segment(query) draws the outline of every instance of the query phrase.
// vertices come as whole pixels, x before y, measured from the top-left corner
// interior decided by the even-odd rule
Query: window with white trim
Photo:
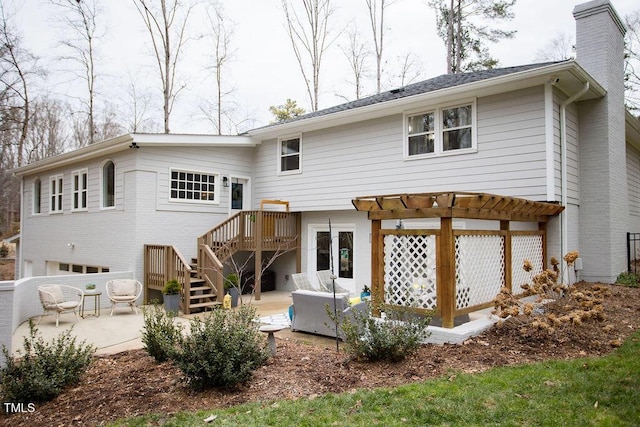
[[[88,173],[87,169],[72,172],[72,211],[87,211],[88,189]]]
[[[41,212],[41,196],[42,184],[40,179],[36,178],[33,185],[33,214],[40,214]]]
[[[106,208],[115,207],[115,164],[110,160],[103,165],[102,170],[102,207]]]
[[[50,188],[49,192],[50,198],[50,213],[58,213],[62,212],[63,188],[63,176],[61,173],[60,175],[50,176]]]
[[[475,101],[458,105],[450,106],[416,114],[406,115],[406,156],[410,158],[455,153],[475,150],[476,146],[475,135]]]
[[[295,137],[283,138],[279,139],[278,148],[278,160],[279,158],[278,169],[278,173],[297,173],[301,171],[301,139],[300,135]]]
[[[190,201],[213,202],[218,202],[217,189],[219,174],[202,172],[191,171],[172,169],[170,172],[170,200]]]

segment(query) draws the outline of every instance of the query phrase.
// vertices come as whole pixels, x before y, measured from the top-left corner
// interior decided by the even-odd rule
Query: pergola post
[[[382,267],[382,263],[384,262],[383,250],[381,238],[381,220],[371,220],[371,285],[373,313],[376,316],[380,316],[380,312],[379,308],[384,301],[384,275]]]
[[[547,269],[548,264],[547,255],[547,222],[538,222],[538,230],[543,232],[542,239],[542,254],[543,270]],[[561,254],[562,256],[565,254]]]
[[[453,221],[451,217],[442,217],[440,220],[440,232],[439,247],[437,253],[437,269],[436,273],[437,287],[437,299],[442,320],[442,326],[445,328],[453,328],[454,324],[455,300],[456,296],[455,285],[455,246],[453,232]]]
[[[510,227],[510,221],[501,220],[500,223],[500,230],[506,232],[504,239],[504,280],[505,286],[511,293],[512,289],[512,247]]]

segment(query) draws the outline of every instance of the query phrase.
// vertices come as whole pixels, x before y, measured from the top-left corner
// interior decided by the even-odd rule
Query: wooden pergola
[[[433,218],[440,218],[440,228],[437,232],[436,263],[437,315],[441,316],[443,327],[453,328],[455,316],[481,308],[477,305],[467,310],[456,310],[456,291],[455,238],[452,219],[472,219],[500,221],[500,231],[505,239],[504,264],[510,266],[504,270],[504,284],[511,289],[511,242],[510,221],[536,222],[542,235],[542,258],[546,266],[546,225],[550,218],[561,213],[565,208],[557,203],[541,202],[518,198],[482,193],[460,192],[439,192],[435,193],[403,194],[357,197],[351,201],[358,211],[366,211],[371,222],[371,285],[374,303],[384,303],[384,265],[382,220]]]

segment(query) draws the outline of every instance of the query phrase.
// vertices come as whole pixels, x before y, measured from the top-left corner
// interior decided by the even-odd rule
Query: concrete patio
[[[141,337],[144,324],[142,312],[139,307],[138,314],[133,313],[129,307],[117,307],[113,315],[109,317],[110,307],[102,308],[99,317],[88,316],[77,321],[73,313],[65,313],[60,316],[60,326],[56,329],[54,316],[44,316],[37,326],[38,331],[45,340],[49,341],[64,331],[71,329],[79,342],[84,340],[97,346],[96,354],[111,354],[127,350],[143,348]],[[451,328],[444,328],[436,326],[429,326],[430,335],[428,342],[437,344],[448,343],[459,344],[492,326],[497,320],[488,309],[469,314],[469,321]],[[258,318],[286,313],[291,302],[291,291],[272,291],[263,293],[260,301],[253,300],[250,295],[243,295],[243,302],[255,306]],[[294,332],[286,328],[276,334],[276,338],[294,340],[304,343],[333,348],[336,339],[300,332]],[[28,322],[23,322],[12,336],[13,350],[22,349],[23,339],[29,332]],[[203,315],[201,313],[177,317],[176,321],[188,325],[190,318]],[[38,316],[33,320],[38,323]]]

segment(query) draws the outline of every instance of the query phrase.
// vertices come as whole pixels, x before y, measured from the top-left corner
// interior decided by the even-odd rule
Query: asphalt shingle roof
[[[479,81],[534,69],[558,63],[559,62],[547,62],[517,66],[484,70],[459,74],[445,74],[423,81],[415,83],[399,88],[331,107],[306,114],[281,122],[268,125],[256,129],[262,129],[280,125],[349,110],[421,94],[458,86]]]

